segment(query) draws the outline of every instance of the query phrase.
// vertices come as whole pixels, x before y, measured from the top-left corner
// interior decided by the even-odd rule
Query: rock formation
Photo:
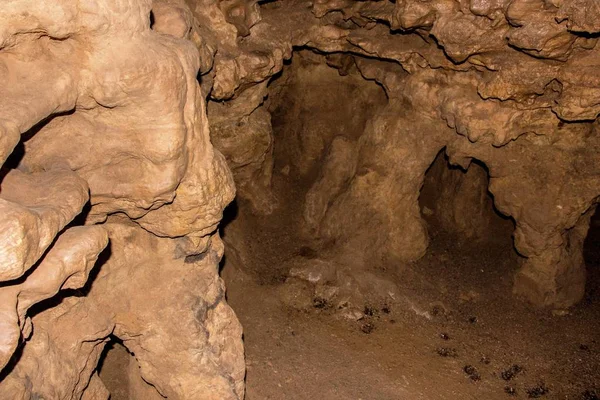
[[[217,271],[223,247],[216,229],[225,206],[234,196],[233,181],[224,159],[210,144],[205,105],[197,79],[200,62],[199,52],[189,36],[192,30],[189,10],[167,2],[105,0],[98,2],[12,2],[1,7],[0,56],[3,95],[0,114],[2,174],[0,201],[4,214],[1,240],[1,339],[0,356],[2,372],[0,390],[5,398],[70,398],[105,399],[109,397],[95,370],[106,341],[118,337],[135,356],[138,375],[156,396],[185,399],[243,399],[244,366],[240,324],[225,302],[224,288]]]
[[[597,123],[599,91],[594,68],[598,61],[597,36],[600,31],[594,22],[600,10],[594,1],[511,0],[491,2],[475,1],[326,1],[269,1],[259,7],[260,21],[254,16],[232,48],[234,30],[230,41],[218,43],[214,70],[209,73],[213,88],[210,98],[220,102],[213,115],[224,115],[225,106],[252,97],[252,114],[264,96],[264,87],[295,49],[308,49],[327,56],[327,64],[345,75],[354,67],[365,79],[375,81],[385,89],[388,101],[371,116],[351,156],[340,138],[334,143],[321,176],[307,196],[307,222],[325,241],[335,241],[341,253],[352,251],[365,262],[372,259],[409,262],[421,256],[427,248],[427,235],[417,202],[424,175],[440,150],[444,149],[452,164],[467,169],[474,158],[488,167],[495,208],[515,221],[515,248],[524,257],[515,281],[515,293],[538,305],[567,308],[583,297],[585,273],[580,251],[588,222],[600,194]],[[252,185],[249,171],[260,171],[262,191],[239,192],[255,204],[269,191],[268,178],[273,163],[265,121],[259,124],[244,110],[242,128],[239,136],[261,135],[260,146],[250,147],[229,139],[223,150],[227,158],[237,166],[236,180],[239,187]],[[302,136],[302,142],[324,140],[318,128]],[[208,6],[195,8],[198,20],[206,19]],[[222,138],[215,129],[213,139],[217,144]],[[313,213],[318,213],[320,222],[315,228]],[[323,88],[320,96],[327,96],[330,89]],[[335,189],[342,182],[349,182],[341,189]]]
[[[283,206],[271,187],[277,143],[289,162],[282,168],[305,179],[309,187],[303,200],[304,234],[328,245],[326,266],[345,265],[359,275],[377,264],[405,265],[424,255],[429,239],[418,201],[426,172],[442,150],[451,164],[475,174],[473,159],[486,167],[495,208],[514,221],[514,244],[522,259],[514,284],[514,293],[541,307],[567,308],[582,299],[586,281],[581,247],[600,194],[600,75],[596,73],[599,63],[600,7],[595,0],[361,0],[118,0],[42,2],[19,0],[0,5],[0,186],[0,207],[4,211],[0,236],[0,391],[8,398],[108,398],[96,369],[105,344],[113,337],[119,338],[136,359],[139,391],[176,399],[242,399],[244,368],[241,327],[227,304],[217,266],[224,250],[217,229],[224,208],[234,197],[234,179],[240,198],[251,203],[258,214]],[[435,209],[474,235],[482,235],[486,225],[468,204],[481,204],[484,190],[443,175],[452,207]],[[274,133],[273,125],[284,126],[284,134]],[[319,108],[303,106],[319,100]]]

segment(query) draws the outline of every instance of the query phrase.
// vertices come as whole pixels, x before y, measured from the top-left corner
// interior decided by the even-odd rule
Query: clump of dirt
[[[516,375],[520,373],[523,369],[522,367],[516,364],[514,364],[509,368],[503,371],[502,370],[501,376],[503,380],[508,381],[512,380]]]
[[[368,334],[372,333],[375,329],[375,324],[371,322],[366,322],[361,325],[361,328],[360,328],[363,333]]]
[[[481,376],[475,366],[469,365],[467,365],[463,367],[463,370],[468,376],[472,381],[477,381],[481,380]]]
[[[328,309],[332,307],[332,305],[328,300],[321,297],[315,297],[313,300],[313,307],[317,309]]]
[[[364,308],[364,315],[372,317],[377,316],[378,316],[379,311],[377,310],[378,309],[371,306],[367,305]]]
[[[437,354],[443,357],[450,357],[454,358],[458,357],[458,353],[456,349],[455,348],[441,347],[436,349]]]
[[[528,398],[539,398],[549,393],[549,389],[548,388],[545,384],[544,382],[539,382],[536,386],[529,388],[525,389],[528,396]]]

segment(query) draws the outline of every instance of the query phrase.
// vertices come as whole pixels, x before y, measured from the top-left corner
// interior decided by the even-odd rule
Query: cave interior
[[[371,0],[115,0],[39,3],[17,0],[0,6],[0,208],[3,212],[0,240],[0,391],[7,399],[161,400],[324,399],[425,400],[534,398],[592,400],[600,398],[600,208],[600,73],[600,8],[595,0]]]

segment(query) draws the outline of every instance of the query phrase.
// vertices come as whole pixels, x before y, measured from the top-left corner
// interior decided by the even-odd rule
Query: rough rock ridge
[[[43,2],[20,0],[0,5],[0,137],[2,232],[0,236],[0,390],[3,398],[107,399],[109,394],[97,374],[98,361],[107,341],[117,337],[135,357],[136,369],[132,372],[143,379],[144,393],[176,399],[241,399],[244,395],[244,364],[240,325],[225,301],[223,284],[217,273],[223,247],[216,229],[224,207],[235,197],[232,177],[222,155],[211,146],[204,101],[197,78],[202,59],[191,37],[190,10],[175,3],[144,0],[118,0]]]

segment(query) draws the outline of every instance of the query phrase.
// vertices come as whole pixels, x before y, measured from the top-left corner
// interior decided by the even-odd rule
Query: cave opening
[[[423,185],[419,197],[419,205],[423,219],[427,226],[429,241],[426,259],[439,252],[459,255],[463,262],[457,262],[449,269],[438,270],[450,281],[458,297],[478,296],[478,292],[485,291],[489,294],[496,292],[495,298],[510,298],[512,290],[512,278],[519,264],[518,254],[515,250],[513,240],[514,222],[511,218],[500,213],[495,206],[493,196],[489,191],[489,172],[486,164],[473,159],[466,170],[450,164],[443,148],[426,172]],[[432,270],[428,272],[433,275],[437,272]]]
[[[428,224],[428,229],[431,237],[435,237],[441,234],[449,234],[458,240],[471,240],[475,242],[503,242],[512,241],[512,232],[514,228],[514,221],[508,216],[502,214],[495,206],[493,196],[489,191],[489,171],[486,165],[478,160],[473,159],[466,170],[458,166],[454,166],[450,164],[444,148],[442,149],[426,172],[424,181],[419,198],[419,204],[422,216]]]
[[[272,180],[270,190],[274,193],[273,200],[277,205],[274,212],[266,215],[252,203],[240,196],[226,209],[222,232],[225,241],[234,253],[238,253],[247,246],[250,252],[258,245],[245,242],[257,240],[262,244],[260,254],[255,257],[259,262],[259,271],[251,264],[245,271],[253,273],[260,282],[281,282],[288,276],[290,264],[285,262],[297,255],[311,257],[318,253],[327,253],[334,243],[318,234],[317,229],[328,207],[343,190],[351,178],[351,171],[340,170],[353,162],[347,158],[357,151],[361,134],[376,109],[387,102],[385,93],[380,86],[361,77],[352,62],[352,57],[342,59],[341,53],[332,57],[306,50],[299,50],[294,53],[293,59],[269,85],[269,94],[264,107],[268,109],[273,131],[272,160],[269,166],[272,170]],[[331,184],[327,192],[313,202],[313,208],[309,208],[304,201],[306,197],[319,193],[320,187]],[[226,252],[225,259],[240,256]],[[241,232],[253,231],[253,236]]]

